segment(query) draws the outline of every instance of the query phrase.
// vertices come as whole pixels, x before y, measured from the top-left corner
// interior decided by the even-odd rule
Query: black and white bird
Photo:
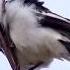
[[[6,3],[5,8],[6,10],[4,18],[4,27],[6,28],[8,25],[9,29],[9,34],[12,40],[16,46],[16,50],[15,52],[17,56],[19,64],[20,64],[20,70],[24,70],[25,67],[31,65],[37,65],[39,63],[44,62],[42,63],[47,63],[47,66],[53,59],[54,58],[61,59],[63,58],[69,60],[70,60],[70,53],[69,55],[70,49],[70,20],[69,20],[65,18],[63,18],[53,13],[48,9],[42,6],[43,2],[39,2],[38,0],[10,0]]]

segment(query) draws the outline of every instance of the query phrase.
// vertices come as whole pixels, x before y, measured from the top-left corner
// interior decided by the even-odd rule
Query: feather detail
[[[28,64],[35,64],[41,61],[45,61],[43,62],[51,60],[54,58],[58,58],[59,59],[64,58],[70,60],[69,53],[65,47],[59,40],[61,40],[65,41],[70,42],[70,39],[67,37],[62,35],[59,31],[54,29],[55,28],[47,27],[45,28],[40,26],[39,22],[41,22],[41,21],[36,14],[37,13],[34,5],[29,5],[31,6],[25,5],[24,5],[18,0],[14,1],[10,3],[7,3],[6,6],[6,20],[9,24],[10,30],[10,34],[11,38],[15,44],[17,49],[16,50],[16,54],[21,67],[22,67]]]

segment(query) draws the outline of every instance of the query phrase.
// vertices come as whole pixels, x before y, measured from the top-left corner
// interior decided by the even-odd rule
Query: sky
[[[70,7],[69,9],[70,4],[70,0],[41,0],[39,1],[44,1],[45,2],[44,6],[45,6],[51,10],[52,11],[56,13],[65,17],[70,18]]]
[[[44,7],[45,6],[51,10],[51,11],[56,13],[60,15],[65,17],[70,18],[70,10],[69,6],[70,4],[70,0],[39,0],[41,1],[45,1]],[[59,61],[61,60],[54,59],[54,61],[50,64],[48,68],[46,67],[39,70],[70,70],[70,62],[65,60],[63,61]],[[3,70],[12,70],[10,66],[8,61],[4,55],[0,52],[0,69]]]
[[[5,55],[1,52],[0,53],[0,70],[12,70],[10,65]]]
[[[55,60],[47,67],[40,69],[41,70],[70,70],[70,62],[66,60],[62,61],[57,59],[53,59]]]

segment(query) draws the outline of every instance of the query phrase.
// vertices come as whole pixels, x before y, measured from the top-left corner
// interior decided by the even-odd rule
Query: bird
[[[62,58],[69,60],[70,60],[70,23],[69,25],[70,21],[69,20],[53,13],[47,8],[43,7],[43,2],[39,2],[38,0],[9,0],[5,5],[5,10],[6,8],[4,19],[4,28],[7,28],[8,26],[8,32],[12,41],[13,41],[16,47],[15,53],[17,57],[19,65],[20,65],[20,70],[24,70],[24,67],[27,70],[34,70],[35,67],[39,67],[37,66],[42,63],[47,63],[47,66],[52,62],[54,58],[56,58],[62,60]]]

